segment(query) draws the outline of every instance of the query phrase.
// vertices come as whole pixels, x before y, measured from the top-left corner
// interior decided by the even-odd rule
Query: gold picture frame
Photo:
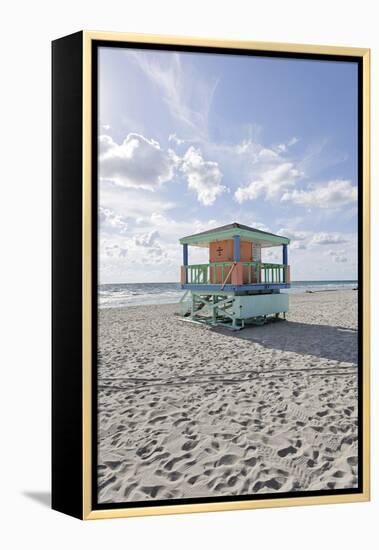
[[[84,519],[97,519],[232,510],[369,501],[370,497],[370,273],[370,49],[359,48],[212,39],[93,31],[84,31],[76,34],[76,55],[81,52],[82,57],[78,62],[82,76],[82,108],[80,124],[82,128],[81,199],[80,239],[81,269],[81,317],[80,321],[82,345],[76,357],[76,368],[80,370],[80,399],[81,420],[80,433],[82,454],[75,466],[82,481],[75,505],[70,506],[68,495],[60,496],[65,482],[61,478],[65,459],[60,457],[68,441],[60,442],[58,433],[65,407],[69,406],[65,400],[57,406],[59,398],[58,394],[66,391],[63,386],[53,385],[53,429],[57,434],[53,443],[53,508]],[[362,247],[363,269],[362,281],[363,291],[362,301],[363,307],[362,386],[363,406],[361,410],[363,426],[362,437],[362,458],[363,472],[362,491],[358,493],[315,496],[299,496],[287,498],[269,498],[262,500],[249,500],[166,505],[162,506],[118,507],[106,509],[95,509],[92,504],[92,463],[93,453],[92,428],[94,411],[92,377],[93,342],[92,337],[92,311],[93,303],[92,259],[94,252],[92,244],[92,219],[93,215],[92,188],[92,169],[94,160],[91,156],[93,139],[92,106],[92,94],[93,74],[92,58],[93,46],[96,42],[102,42],[161,45],[202,48],[261,51],[289,54],[343,57],[350,56],[360,59],[362,64],[362,204]],[[55,54],[52,59],[62,74],[62,64],[67,63],[64,51],[66,46],[64,38],[54,42]],[[60,116],[55,114],[59,107],[57,99],[54,104],[54,85],[56,91],[64,78],[63,74],[57,75],[55,85],[53,71],[53,121]],[[61,365],[57,357],[53,369],[53,377],[60,381]],[[53,169],[53,186],[59,186],[58,166],[55,178]],[[56,149],[63,146],[57,129],[56,134]],[[53,310],[53,317],[58,315],[57,310]],[[57,240],[55,247],[61,246]],[[59,279],[56,288],[61,284]],[[55,339],[60,339],[57,333]]]

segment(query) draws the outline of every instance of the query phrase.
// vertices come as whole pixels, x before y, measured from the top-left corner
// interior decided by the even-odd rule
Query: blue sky
[[[236,56],[101,48],[99,56],[99,162],[100,282],[157,282],[178,280],[181,257],[180,237],[235,221],[288,236],[291,240],[289,256],[293,280],[355,279],[357,270],[357,66],[351,63]],[[190,249],[190,263],[207,262],[206,250]],[[280,260],[280,249],[265,250],[264,258],[270,261]]]

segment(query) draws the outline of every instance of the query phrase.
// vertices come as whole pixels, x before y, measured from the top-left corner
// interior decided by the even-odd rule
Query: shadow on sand
[[[290,321],[277,321],[261,326],[250,326],[240,331],[234,332],[219,326],[215,331],[231,337],[246,340],[257,343],[267,348],[314,356],[326,359],[357,364],[358,360],[358,330],[326,325],[309,324]]]

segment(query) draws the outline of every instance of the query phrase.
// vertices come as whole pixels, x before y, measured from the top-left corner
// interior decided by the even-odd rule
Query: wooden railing
[[[206,264],[198,264],[183,266],[184,272],[184,280],[186,284],[200,284],[204,285],[211,284],[231,284],[229,273],[231,273],[234,262],[215,262]],[[241,262],[243,269],[243,284],[283,284],[288,282],[288,274],[289,266],[283,264],[279,264],[256,262]]]
[[[289,265],[267,263],[251,262],[257,265],[258,280],[254,282],[263,283],[276,283],[280,284],[288,282],[287,272]],[[251,274],[251,268],[248,270],[249,274],[249,281]],[[249,266],[250,262],[245,263]]]

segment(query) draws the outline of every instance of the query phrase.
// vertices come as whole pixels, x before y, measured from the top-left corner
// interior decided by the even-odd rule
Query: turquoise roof
[[[220,227],[181,238],[179,242],[182,244],[186,244],[194,246],[208,247],[209,243],[232,238],[239,235],[242,240],[249,241],[259,244],[263,247],[271,247],[290,243],[290,239],[286,237],[267,232],[251,227],[237,223],[232,223]]]

